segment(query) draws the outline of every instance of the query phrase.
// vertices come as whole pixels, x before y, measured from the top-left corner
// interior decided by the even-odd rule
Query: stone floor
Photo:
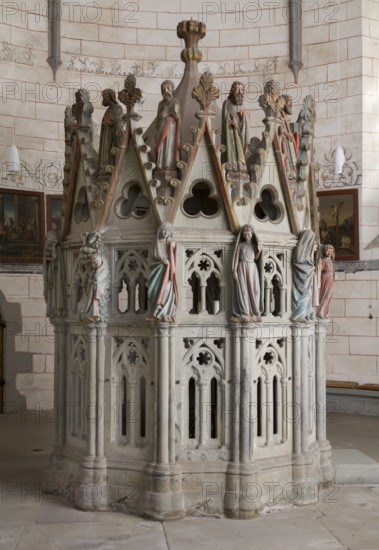
[[[83,550],[143,549],[162,550],[212,549],[297,550],[379,550],[379,485],[334,485],[320,492],[318,504],[302,508],[290,505],[285,507],[269,509],[257,519],[249,521],[198,518],[174,522],[152,522],[124,514],[82,512],[74,509],[52,495],[41,494],[41,485],[47,468],[52,439],[53,424],[47,416],[31,413],[22,415],[0,415],[0,481],[2,489],[0,507],[0,550]],[[329,418],[328,436],[335,449],[358,449],[375,461],[379,461],[379,418],[337,414]]]

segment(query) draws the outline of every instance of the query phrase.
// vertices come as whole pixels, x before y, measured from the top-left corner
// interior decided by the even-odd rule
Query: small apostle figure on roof
[[[172,225],[169,223],[164,223],[159,226],[155,250],[155,260],[152,266],[151,272],[149,280],[148,295],[153,307],[153,319],[166,322],[174,322],[178,303],[177,261],[177,244],[172,238]]]
[[[116,159],[116,154],[121,144],[124,123],[122,119],[123,111],[122,107],[117,101],[115,91],[111,89],[104,89],[102,93],[103,100],[102,105],[107,107],[102,120],[100,136],[98,166],[99,164],[99,175],[110,174],[115,163]]]
[[[169,80],[165,80],[161,85],[162,100],[159,104],[156,120],[156,132],[155,141],[156,165],[158,170],[167,171],[176,171],[176,164],[180,159],[180,104],[178,99],[174,97],[175,84]]]
[[[299,146],[299,134],[297,130],[298,124],[292,125],[289,118],[292,114],[292,106],[293,100],[291,96],[287,95],[282,95],[281,98],[284,101],[283,106],[280,111],[280,117],[282,122],[281,133],[281,150],[284,160],[287,176],[290,179],[296,180],[296,163]]]
[[[250,225],[244,225],[241,230],[238,236],[233,258],[233,275],[235,282],[235,291],[233,295],[233,322],[261,322],[260,311],[260,280],[257,262],[259,260],[262,250],[256,235],[253,229]]]
[[[334,267],[335,251],[333,246],[330,244],[326,244],[323,248],[321,262],[321,281],[319,293],[319,306],[317,312],[317,317],[322,318],[328,318],[329,311],[334,289],[334,278],[335,280]]]
[[[245,86],[242,82],[235,81],[232,85],[228,98],[224,101],[222,111],[222,143],[227,148],[223,160],[231,165],[231,170],[238,172],[246,172],[246,155],[249,145],[249,127],[247,111],[243,109],[243,105],[245,90]]]

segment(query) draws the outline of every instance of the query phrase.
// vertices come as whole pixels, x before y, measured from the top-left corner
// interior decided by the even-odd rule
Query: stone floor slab
[[[103,523],[72,523],[69,528],[66,524],[34,525],[36,526],[26,526],[16,550],[29,550],[33,549],[44,550],[125,550],[140,550],[144,548],[150,548],[156,550],[168,550],[162,526],[158,522],[155,528],[151,528],[142,522],[131,528],[126,518],[125,524]]]
[[[335,482],[341,484],[360,484],[379,483],[379,463],[357,449],[334,449],[332,452],[333,462],[335,469]]]
[[[23,527],[0,527],[0,550],[15,550],[23,531]]]
[[[334,497],[336,502],[330,502],[321,500],[317,506],[322,513],[321,523],[330,530],[340,542],[351,550],[361,550],[366,549],[377,550],[379,546],[379,492],[373,490],[369,487],[340,485]]]
[[[340,543],[325,526],[323,526],[314,514],[307,515],[306,512],[294,509],[271,513],[257,519],[248,521],[228,520],[193,519],[172,523],[165,523],[164,528],[170,550],[193,550],[194,546],[199,550],[214,548],[218,550],[228,550],[233,549],[242,550],[248,547],[265,550],[334,550],[347,550],[347,547]]]

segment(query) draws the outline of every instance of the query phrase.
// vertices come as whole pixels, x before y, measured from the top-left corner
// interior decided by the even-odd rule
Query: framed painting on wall
[[[47,207],[47,231],[53,230],[57,231],[60,236],[61,234],[62,220],[63,195],[46,195]]]
[[[4,189],[0,189],[0,262],[7,263],[42,263],[44,236],[44,220],[43,193],[31,191],[24,191]]]
[[[322,191],[317,193],[319,200],[320,224],[320,238],[321,244],[331,244],[335,247],[336,260],[359,260],[359,231],[358,208],[358,189],[348,189],[350,190]]]

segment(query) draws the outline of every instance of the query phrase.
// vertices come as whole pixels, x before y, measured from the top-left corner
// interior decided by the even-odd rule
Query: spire
[[[192,92],[199,84],[200,76],[198,67],[198,63],[202,60],[202,54],[198,47],[199,41],[206,35],[206,25],[202,22],[191,19],[180,22],[177,27],[177,36],[185,41],[185,47],[181,53],[181,59],[185,65],[184,72],[181,81],[174,92],[174,96],[179,101],[181,117],[180,144],[180,149],[181,158],[183,158],[182,150],[183,144],[189,143],[191,146],[193,142],[193,133],[190,128],[197,125],[197,121],[196,114],[199,109],[199,104],[195,97],[192,96]],[[154,143],[156,131],[156,126],[154,121],[146,131],[144,138],[147,144],[154,150]],[[221,127],[221,112],[220,107],[216,104],[212,104],[212,110],[215,115],[213,126],[214,128]]]

